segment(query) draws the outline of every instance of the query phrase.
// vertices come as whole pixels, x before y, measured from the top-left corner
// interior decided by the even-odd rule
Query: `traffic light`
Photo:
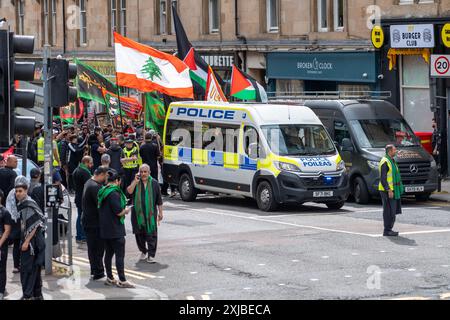
[[[68,105],[72,102],[76,101],[77,95],[77,88],[70,86],[69,82],[75,78],[77,74],[77,68],[75,64],[70,63],[64,59],[57,58],[55,59],[49,59],[49,65],[50,93],[50,99],[49,103],[51,108],[58,108],[63,107]]]
[[[34,36],[29,36],[17,35],[7,30],[0,30],[0,145],[7,146],[11,144],[14,134],[29,135],[33,135],[35,124],[35,117],[25,117],[16,115],[16,107],[29,108],[33,108],[35,99],[35,90],[23,90],[15,88],[15,80],[30,81],[34,80],[35,63],[31,62],[16,62],[15,53],[28,54],[32,54],[34,50]]]

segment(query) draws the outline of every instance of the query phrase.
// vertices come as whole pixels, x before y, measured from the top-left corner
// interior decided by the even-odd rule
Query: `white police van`
[[[164,155],[163,176],[171,184],[178,185],[181,197],[185,201],[194,201],[198,193],[209,192],[239,195],[256,199],[259,208],[264,211],[274,211],[280,203],[291,202],[303,203],[309,201],[326,204],[330,209],[341,209],[349,193],[349,186],[345,165],[328,133],[317,116],[308,107],[262,104],[236,104],[187,101],[171,103],[167,114],[164,130]]]

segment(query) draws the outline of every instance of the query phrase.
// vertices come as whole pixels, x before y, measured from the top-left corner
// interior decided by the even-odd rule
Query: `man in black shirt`
[[[122,174],[122,162],[121,164],[122,149],[120,146],[118,142],[118,138],[111,138],[110,141],[110,146],[107,152],[111,159],[110,168],[115,169],[121,176]]]
[[[6,160],[6,164],[4,168],[0,168],[0,190],[2,190],[5,196],[6,197],[2,200],[2,204],[5,205],[6,198],[10,191],[14,188],[15,178],[17,177],[17,173],[13,170],[17,168],[18,161],[17,159],[14,155],[10,155]]]
[[[107,275],[106,285],[116,285],[122,288],[134,288],[135,286],[126,280],[124,269],[125,245],[125,238],[126,234],[124,222],[125,215],[129,213],[130,208],[126,206],[126,197],[120,188],[121,182],[120,176],[115,170],[110,169],[107,180],[108,184],[99,191],[98,196],[99,219],[100,225],[100,236],[105,242],[105,257],[104,262]],[[112,259],[115,254],[116,258],[116,267],[119,278],[119,281],[116,281],[112,273]]]
[[[158,160],[160,156],[160,152],[159,147],[153,140],[154,136],[150,133],[145,134],[145,143],[140,148],[140,154],[143,163],[147,164],[150,168],[152,178],[158,181]]]
[[[11,231],[12,222],[10,214],[6,209],[1,203],[5,197],[2,191],[0,189],[0,251],[0,300],[4,300],[3,299],[5,295],[6,282],[7,278],[6,274],[8,251],[8,238]]]
[[[77,168],[73,173],[73,178],[75,190],[75,203],[78,210],[78,214],[76,226],[77,231],[76,240],[78,243],[86,241],[86,237],[83,228],[81,224],[82,208],[82,199],[84,187],[85,183],[91,178],[91,170],[93,166],[93,159],[89,156],[85,156],[80,164]]]
[[[94,176],[85,183],[82,199],[82,215],[81,222],[85,232],[87,241],[88,253],[91,269],[91,276],[93,280],[99,280],[105,277],[103,261],[104,253],[104,241],[100,238],[99,221],[99,215],[97,198],[99,190],[101,189],[106,180],[108,168],[101,166],[94,171]]]

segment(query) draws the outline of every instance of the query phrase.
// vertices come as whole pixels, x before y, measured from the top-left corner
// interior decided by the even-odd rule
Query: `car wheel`
[[[345,202],[346,201],[337,201],[339,202],[326,203],[326,206],[330,209],[334,210],[338,210],[342,208],[344,206]]]
[[[257,190],[256,198],[259,209],[263,211],[268,212],[273,211],[277,209],[278,205],[274,197],[273,189],[270,183],[266,181],[263,181],[258,185]]]
[[[353,195],[356,203],[361,204],[366,204],[369,202],[370,198],[366,184],[364,180],[360,177],[356,177],[353,184]]]
[[[195,189],[193,181],[190,175],[186,173],[185,173],[180,177],[179,186],[179,190],[181,198],[183,201],[190,202],[195,201],[196,197],[197,197],[197,193]]]

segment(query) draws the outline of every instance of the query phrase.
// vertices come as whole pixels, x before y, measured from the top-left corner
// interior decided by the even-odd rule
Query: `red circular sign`
[[[442,75],[448,72],[450,67],[450,64],[449,60],[445,57],[443,56],[441,56],[437,58],[434,65],[435,70],[438,74]]]

